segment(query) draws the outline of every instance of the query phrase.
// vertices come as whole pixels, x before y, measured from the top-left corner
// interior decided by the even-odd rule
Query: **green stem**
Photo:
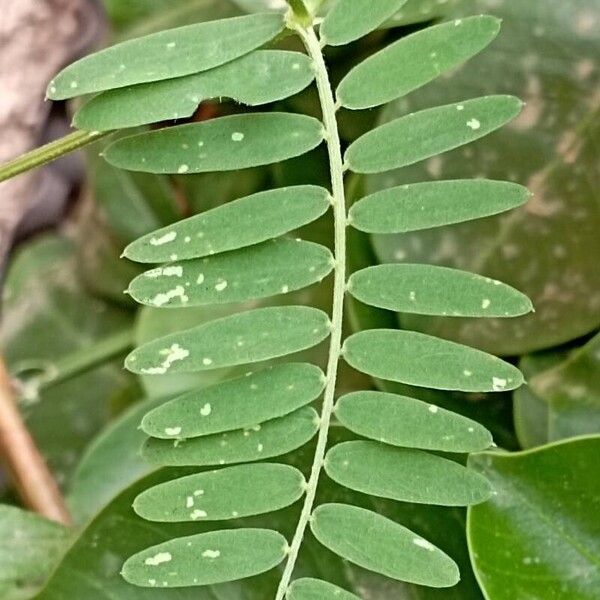
[[[108,135],[113,132],[99,132],[77,131],[60,139],[35,149],[15,159],[0,166],[0,182],[4,181],[22,173],[50,162],[67,154],[90,144]]]
[[[275,600],[283,600],[291,579],[306,529],[311,517],[320,475],[323,467],[331,419],[334,407],[337,373],[341,350],[344,301],[346,281],[346,207],[344,183],[344,169],[339,132],[336,117],[336,104],[320,43],[312,27],[306,28],[296,27],[313,62],[322,111],[329,156],[333,197],[335,249],[335,271],[331,325],[331,333],[327,371],[327,378],[320,421],[320,427],[316,449],[310,477],[307,486],[306,497],[294,537],[291,543],[287,561]]]
[[[305,27],[310,26],[312,20],[312,16],[303,1],[304,0],[287,0],[287,2],[291,8],[294,15],[296,21],[301,25]]]

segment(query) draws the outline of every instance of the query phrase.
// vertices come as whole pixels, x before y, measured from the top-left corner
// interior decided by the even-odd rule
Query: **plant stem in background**
[[[29,170],[43,165],[53,161],[67,154],[93,143],[100,139],[108,135],[112,132],[99,132],[77,131],[62,138],[31,151],[15,159],[0,166],[0,182],[7,180]]]
[[[343,313],[346,278],[346,208],[344,182],[344,170],[340,140],[336,116],[336,106],[327,69],[319,41],[312,27],[306,28],[299,26],[297,30],[305,45],[314,65],[325,130],[325,137],[328,148],[331,176],[333,198],[335,249],[335,271],[331,325],[331,336],[327,369],[327,379],[320,421],[319,435],[303,508],[290,548],[286,565],[277,593],[276,600],[283,600],[291,579],[302,542],[312,511],[326,450],[329,430],[334,404],[338,365],[341,352]]]

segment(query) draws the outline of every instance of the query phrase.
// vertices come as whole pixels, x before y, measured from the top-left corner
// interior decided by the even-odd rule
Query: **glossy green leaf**
[[[265,572],[277,566],[285,556],[287,545],[285,538],[277,532],[261,529],[237,529],[211,532],[172,540],[148,549],[130,558],[124,565],[122,574],[126,581],[141,587],[177,587],[200,586],[239,580]]]
[[[444,73],[457,67],[482,50],[496,37],[500,29],[500,20],[492,16],[481,15],[465,19],[461,19],[428,28],[404,38],[373,55],[357,66],[342,80],[337,91],[338,99],[344,107],[352,109],[364,109],[381,105],[403,96],[423,86]]]
[[[330,583],[321,580],[306,578],[302,578],[294,581],[287,591],[286,600],[360,600],[357,596]]]
[[[359,138],[348,148],[345,158],[347,166],[356,173],[378,173],[410,165],[477,140],[496,130],[517,116],[521,111],[523,104],[517,97],[507,96],[488,96],[453,104],[429,109],[402,117],[385,125],[380,126]]]
[[[142,419],[142,429],[149,435],[157,438],[174,439],[197,437],[253,426],[268,420],[288,414],[315,400],[323,391],[325,380],[323,372],[316,366],[304,363],[284,363],[242,377],[190,392],[152,410]]]
[[[274,38],[283,28],[283,18],[273,14],[260,14],[191,25],[158,33],[121,43],[86,57],[67,67],[57,75],[48,87],[48,97],[54,100],[66,99],[85,94],[147,82],[164,80],[200,72],[219,66],[246,54]]]
[[[336,445],[326,454],[325,467],[327,474],[338,483],[346,487],[369,495],[407,502],[448,506],[464,506],[481,503],[487,500],[491,494],[490,486],[485,478],[455,462],[420,450],[398,448],[372,441],[352,441]]]
[[[524,294],[498,281],[467,272],[430,265],[410,264],[395,264],[370,267],[354,273],[348,283],[350,293],[357,299],[366,304],[389,310],[410,313],[458,317],[513,317],[527,314],[533,310],[531,302]]]
[[[350,393],[339,399],[335,412],[336,417],[345,427],[358,434],[394,446],[451,452],[467,453],[481,451],[489,448],[493,442],[491,434],[477,422],[458,414],[419,400],[394,394],[374,391],[362,391]]]
[[[288,239],[276,239],[256,246],[207,258],[174,263],[148,271],[134,279],[127,291],[141,304],[164,308],[238,302],[286,294],[320,281],[333,270],[334,260],[330,251],[321,245]],[[185,296],[169,294],[175,284],[185,287]]]
[[[135,373],[153,375],[180,372],[194,372],[256,362],[287,355],[315,346],[330,335],[330,320],[324,312],[310,307],[289,306],[263,308],[236,314],[216,320],[186,331],[170,335],[146,344],[130,353],[126,361],[126,368]],[[173,293],[185,293],[184,286],[174,286]]]
[[[286,465],[262,463],[253,465],[242,465],[185,477],[166,482],[149,489],[136,498],[134,505],[135,512],[145,519],[158,522],[178,522],[204,520],[213,521],[234,519],[271,512],[284,508],[294,503],[304,494],[306,482],[301,472],[294,468]]]
[[[336,46],[347,44],[364,36],[376,29],[383,23],[392,16],[405,4],[407,0],[378,0],[374,2],[370,0],[337,0],[321,24],[320,33],[322,39],[325,44]]]
[[[228,98],[250,106],[262,105],[286,98],[304,89],[315,78],[307,55],[296,52],[269,50],[258,50],[217,68],[188,76],[113,90],[98,95],[77,112],[74,119],[74,125],[81,129],[102,131],[136,126],[163,121],[191,117],[202,101],[218,98]]]
[[[417,332],[381,329],[356,333],[345,341],[343,353],[345,360],[356,369],[375,377],[421,387],[469,392],[493,392],[507,391],[519,387],[523,382],[523,378],[518,369],[503,360],[478,350]]]
[[[104,154],[109,163],[121,168],[137,171],[166,174],[181,174],[237,170],[278,162],[301,155],[318,146],[323,141],[323,126],[317,119],[299,114],[273,112],[233,115],[197,123],[182,125],[136,135],[115,142],[108,147]]]
[[[459,580],[460,576],[456,564],[444,553],[427,541],[404,527],[386,518],[368,510],[343,504],[327,504],[319,507],[314,511],[311,521],[311,529],[316,538],[326,547],[351,562],[369,570],[382,574],[393,579],[439,588],[454,586]]]
[[[241,430],[204,437],[172,441],[153,438],[148,440],[142,450],[144,457],[153,463],[168,466],[208,466],[257,461],[285,454],[302,446],[310,441],[318,430],[319,416],[311,407],[304,407],[288,415]]]
[[[470,509],[468,527],[471,556],[480,584],[487,598],[498,600],[513,600],[517,598],[542,598],[550,600],[596,600],[600,586],[600,521],[600,478],[596,463],[600,452],[600,437],[589,437],[551,445],[535,450],[513,454],[487,453],[471,457],[470,464],[487,477],[497,493],[488,503]]]
[[[382,190],[364,198],[351,207],[349,214],[350,223],[354,228],[370,233],[398,233],[415,231],[448,225],[495,215],[523,205],[531,195],[527,189],[514,183],[474,179],[427,182],[401,186]]]
[[[130,260],[146,263],[154,263],[197,258],[250,246],[279,236],[313,221],[323,215],[330,207],[328,190],[315,186],[292,186],[261,192],[242,198],[189,218],[140,238],[126,248],[124,254]]]

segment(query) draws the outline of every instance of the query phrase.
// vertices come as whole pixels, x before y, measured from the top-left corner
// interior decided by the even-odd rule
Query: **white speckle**
[[[70,86],[72,89],[76,89],[78,87],[78,83],[76,81],[72,81],[70,85]]]
[[[473,433],[474,432],[474,428],[473,427],[469,427],[468,430],[469,433]]]
[[[193,495],[197,497],[204,495],[204,490],[198,489],[193,492]]]
[[[494,392],[495,391],[503,391],[506,387],[507,383],[508,383],[506,379],[503,378],[493,377],[492,382]]]
[[[183,275],[183,267],[179,266],[173,266],[169,267],[164,267],[162,270],[162,276],[171,277],[169,276],[182,277]]]
[[[166,46],[168,49],[172,49],[176,47],[176,42],[170,42],[166,44]]]
[[[215,290],[219,292],[223,291],[227,288],[228,284],[229,283],[225,280],[218,282],[215,286]]]
[[[177,232],[172,231],[158,238],[154,237],[150,239],[150,244],[154,246],[159,246],[171,242],[175,240],[177,236]]]
[[[171,261],[176,261],[178,259],[178,255],[176,254],[171,254],[170,257],[169,257]]]
[[[178,169],[178,173],[181,174],[183,174],[189,172],[189,165],[185,164],[182,164]]]
[[[479,130],[481,126],[481,124],[479,120],[475,118],[473,118],[467,122],[467,126],[474,131]]]
[[[482,304],[483,305],[481,305],[484,310],[490,307],[491,303],[490,299],[483,299]]]
[[[295,63],[292,65],[292,69],[295,70],[299,70],[301,67],[300,63]]]
[[[201,416],[206,417],[210,415],[212,411],[212,408],[210,403],[206,403],[200,410],[200,412]]]
[[[171,427],[169,428],[165,428],[165,434],[169,436],[176,436],[180,434],[183,428],[179,427]]]
[[[464,369],[466,370],[463,371],[463,375],[467,377],[471,377],[473,375],[472,371]]]
[[[282,285],[281,292],[283,294],[287,294],[289,291],[289,286],[285,285],[283,287]]]
[[[50,92],[51,94],[55,94],[57,90],[56,91],[56,86],[52,85],[51,87],[50,85]]]
[[[169,303],[172,299],[179,298],[182,303],[186,304],[189,300],[188,296],[185,293],[185,289],[182,285],[178,285],[173,289],[166,292],[157,294],[151,301],[151,304],[157,307],[159,307]]]
[[[209,358],[203,358],[203,362],[202,360],[203,365],[208,366],[212,364],[213,362],[213,360]]]
[[[456,26],[460,26],[462,23],[462,19],[457,19],[454,21],[454,25]]]
[[[149,585],[154,587],[155,585],[156,587],[156,580],[154,579],[149,579],[148,581]]]
[[[435,547],[429,542],[428,541],[421,538],[413,538],[413,543],[418,546],[430,551],[434,551]]]
[[[416,301],[416,293],[415,291],[411,291],[409,295],[410,300],[412,301]]]
[[[234,517],[234,518],[239,516],[239,513],[236,511],[232,511],[232,517]]]
[[[191,520],[196,520],[207,517],[207,513],[204,511],[199,509],[195,509],[190,515]]]
[[[200,285],[205,282],[205,278],[204,274],[200,273],[196,281],[197,284]]]
[[[212,550],[208,549],[202,553],[202,557],[207,558],[214,559],[218,558],[222,555],[221,554],[219,550]]]
[[[435,405],[430,405],[428,408],[429,412],[435,414],[439,411],[439,407]]]
[[[459,111],[463,111],[464,109],[464,105],[460,104],[456,106],[456,109]]]
[[[194,505],[194,497],[192,496],[188,496],[186,499],[186,508],[192,508]]]
[[[156,566],[162,563],[170,562],[172,559],[172,555],[168,552],[162,552],[157,554],[153,557],[145,558],[145,565]]]
[[[160,350],[160,354],[166,356],[165,360],[157,367],[153,367],[145,369],[141,369],[141,374],[165,374],[174,362],[183,360],[189,356],[189,350],[183,348],[178,344],[174,344],[168,349]]]
[[[186,236],[184,239],[185,244],[186,243],[190,243],[191,242],[191,238],[190,236]]]
[[[262,453],[264,449],[264,445],[262,444],[258,444],[257,449],[258,452],[261,453]]]
[[[240,142],[244,140],[245,136],[243,133],[239,132],[234,132],[231,137],[231,139],[235,142]]]

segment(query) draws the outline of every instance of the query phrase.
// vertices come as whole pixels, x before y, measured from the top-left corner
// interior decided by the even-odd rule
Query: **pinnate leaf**
[[[303,578],[294,581],[289,588],[286,596],[287,600],[360,600],[357,596],[330,583],[315,579]]]
[[[126,561],[122,573],[126,581],[141,587],[183,587],[208,585],[238,580],[265,572],[278,565],[284,558],[287,545],[285,538],[279,533],[263,529],[234,529],[200,534],[172,540],[140,552]]]
[[[485,478],[455,462],[420,450],[398,448],[371,441],[352,441],[335,445],[327,454],[325,465],[326,472],[332,479],[348,488],[374,496],[415,503],[449,506],[464,506],[481,503],[489,498],[491,494],[490,486]]]
[[[175,263],[146,272],[133,280],[128,291],[136,301],[151,306],[178,307],[238,302],[283,294],[303,288],[320,281],[333,270],[334,260],[330,251],[321,245],[288,239],[278,239],[245,249],[211,257]],[[185,296],[168,294],[175,283],[185,287]]]
[[[420,387],[469,392],[498,392],[514,389],[523,384],[523,377],[519,370],[510,364],[498,358],[478,350],[445,340],[417,332],[384,329],[359,332],[346,339],[343,355],[346,361],[353,367],[360,371],[375,377]]]
[[[386,518],[368,510],[343,504],[327,504],[316,508],[311,520],[311,529],[316,538],[325,546],[343,558],[359,566],[397,580],[438,588],[454,586],[459,580],[459,573],[456,564],[444,553],[430,543],[408,529]]]
[[[317,119],[299,114],[273,112],[233,115],[197,123],[182,125],[136,135],[115,142],[108,147],[104,154],[109,163],[121,168],[137,171],[167,174],[180,174],[236,170],[274,163],[301,155],[318,146],[323,141],[323,126]]]
[[[347,150],[345,158],[348,167],[356,173],[377,173],[410,165],[477,140],[496,130],[517,116],[521,111],[523,104],[518,98],[506,95],[489,96],[429,109],[414,113],[378,127],[359,138]]]
[[[306,482],[301,472],[288,465],[261,463],[250,465],[241,465],[185,477],[162,483],[140,494],[133,503],[135,512],[145,519],[158,522],[212,521],[234,519],[276,511],[294,503],[304,494]]]
[[[313,221],[323,215],[330,207],[328,190],[319,187],[307,185],[281,188],[261,192],[242,198],[158,230],[131,243],[125,250],[124,255],[131,260],[144,263],[155,263],[196,258],[250,246],[274,238]]]
[[[523,205],[531,194],[522,186],[513,183],[478,179],[472,180],[455,180],[418,183],[386,189],[369,195],[353,205],[349,212],[350,222],[354,228],[370,233],[401,233],[433,228],[491,216]]]
[[[263,308],[236,314],[216,320],[180,333],[176,333],[148,343],[136,349],[127,357],[126,366],[132,372],[149,375],[159,375],[178,372],[187,373],[256,362],[287,355],[315,346],[330,335],[330,322],[326,313],[311,307],[289,306]],[[172,292],[185,294],[184,286],[175,286]]]
[[[240,103],[252,106],[265,104],[286,98],[304,89],[315,78],[307,55],[296,52],[269,50],[258,50],[217,68],[184,77],[138,85],[105,92],[92,99],[75,114],[74,123],[78,128],[101,131],[131,127],[168,120],[191,117],[204,100],[219,98],[230,98]]]
[[[297,449],[310,441],[318,430],[319,415],[311,407],[305,407],[287,415],[243,430],[180,441],[162,440],[152,438],[148,440],[142,450],[142,455],[152,463],[168,466],[203,466],[222,465],[246,462],[252,462],[282,455]]]
[[[244,55],[274,38],[284,27],[282,16],[271,14],[260,14],[196,24],[169,30],[121,43],[86,57],[70,65],[58,74],[48,87],[48,97],[54,100],[66,99],[85,94],[147,82],[164,80],[200,72],[219,66]]]
[[[319,368],[311,364],[295,363],[286,363],[255,372],[249,375],[229,380],[200,390],[189,392],[158,407],[146,414],[142,421],[142,429],[149,435],[157,438],[174,439],[197,437],[254,426],[265,421],[286,415],[316,399],[324,389],[324,374]]]
[[[349,291],[357,299],[366,304],[394,311],[419,314],[460,317],[513,317],[523,315],[532,311],[532,304],[524,294],[507,285],[495,280],[459,270],[436,266],[415,264],[393,264],[370,267],[354,273],[349,280]]]
[[[376,29],[399,10],[408,0],[368,0],[337,0],[325,18],[320,29],[321,37],[326,44],[337,46],[347,44],[364,36]]]
[[[434,405],[415,399],[388,393],[373,391],[361,391],[348,394],[339,399],[335,413],[338,420],[348,429],[362,436],[395,446],[460,453],[477,452],[489,448],[492,444],[492,436],[483,426],[472,420]]]
[[[500,20],[492,16],[481,15],[465,19],[461,19],[428,28],[404,38],[373,55],[357,66],[342,81],[337,91],[339,101],[344,107],[352,109],[364,109],[381,105],[401,97],[423,86],[448,71],[459,66],[464,62],[484,49],[496,36],[500,29]]]

